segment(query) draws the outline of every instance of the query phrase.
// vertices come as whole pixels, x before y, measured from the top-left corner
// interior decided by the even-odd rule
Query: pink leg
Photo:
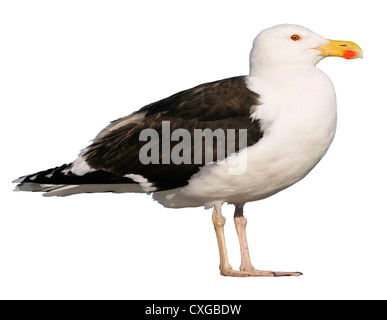
[[[258,270],[254,268],[251,262],[250,257],[247,240],[246,231],[247,219],[243,215],[243,208],[244,204],[239,205],[235,205],[234,220],[239,240],[240,244],[241,258],[241,262],[240,271],[247,274],[247,276],[272,276],[276,277],[281,276],[299,276],[303,273],[297,272],[277,272]]]
[[[226,221],[225,217],[221,213],[221,206],[215,206],[213,210],[212,219],[216,234],[219,249],[220,261],[220,266],[219,266],[221,275],[235,277],[248,277],[252,276],[254,277],[263,276],[267,277],[286,276],[298,276],[302,274],[298,272],[277,272],[257,270],[252,266],[250,259],[246,235],[246,226],[247,220],[243,215],[243,205],[237,205],[236,208],[234,219],[238,235],[241,249],[241,264],[240,271],[236,270],[233,270],[228,260],[224,232],[224,226]]]

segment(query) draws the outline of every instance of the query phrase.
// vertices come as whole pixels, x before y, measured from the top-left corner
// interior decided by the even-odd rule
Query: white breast
[[[319,161],[327,151],[334,137],[336,126],[336,100],[333,85],[327,76],[319,70],[313,67],[271,76],[270,80],[250,77],[248,82],[249,88],[260,95],[260,105],[253,107],[252,112],[253,120],[259,119],[265,131],[264,137],[256,144],[244,150],[238,155],[239,161],[246,161],[246,166],[243,174],[229,174],[235,165],[226,160],[221,164],[205,167],[191,179],[189,185],[179,190],[167,193],[164,201],[159,195],[158,200],[167,206],[175,207],[186,206],[190,202],[192,206],[199,205],[211,206],[215,203],[222,202],[241,203],[263,199],[288,187],[303,178]]]

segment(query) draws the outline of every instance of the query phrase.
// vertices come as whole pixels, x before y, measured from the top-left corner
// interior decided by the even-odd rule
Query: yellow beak
[[[320,46],[316,48],[317,50],[321,51],[321,56],[335,56],[342,57],[346,59],[364,58],[363,57],[363,52],[362,50],[356,43],[348,41],[343,41],[331,40],[327,39],[331,42],[329,44]]]

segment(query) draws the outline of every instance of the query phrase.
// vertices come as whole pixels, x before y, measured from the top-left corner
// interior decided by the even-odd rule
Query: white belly
[[[262,104],[256,107],[251,117],[260,120],[265,132],[264,137],[256,144],[244,150],[238,155],[240,171],[235,170],[236,165],[226,161],[219,164],[202,168],[190,181],[189,185],[180,189],[155,194],[155,199],[169,207],[199,206],[203,205],[209,207],[221,202],[242,203],[263,199],[288,187],[303,178],[319,161],[327,151],[334,137],[336,126],[336,102],[334,90],[329,78],[319,70],[314,69],[292,75],[286,74],[287,83],[280,84],[282,77],[273,79],[274,86],[269,85],[270,81],[263,81],[257,78],[251,78],[249,87],[260,95]]]

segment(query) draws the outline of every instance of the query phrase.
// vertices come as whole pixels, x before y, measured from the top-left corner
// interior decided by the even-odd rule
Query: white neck
[[[253,46],[250,55],[250,71],[249,75],[253,77],[259,77],[263,78],[277,72],[282,72],[290,70],[296,70],[306,68],[314,68],[318,62],[325,58],[317,54],[312,50],[304,53],[298,60],[294,55],[291,59],[285,55],[280,58],[278,57],[274,59],[270,54],[266,53],[265,50],[260,49],[256,46]]]

